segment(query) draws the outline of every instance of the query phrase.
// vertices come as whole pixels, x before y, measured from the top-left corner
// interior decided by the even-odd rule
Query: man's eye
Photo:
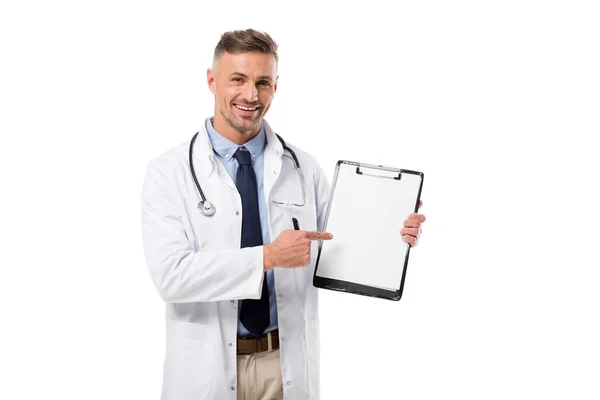
[[[268,86],[270,85],[269,82],[265,81],[261,81],[257,84],[264,86]]]
[[[242,81],[242,78],[238,77],[236,77],[231,79],[233,80],[231,81],[240,82]]]

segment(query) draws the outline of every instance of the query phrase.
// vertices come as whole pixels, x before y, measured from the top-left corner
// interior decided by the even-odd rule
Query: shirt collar
[[[241,146],[231,141],[220,134],[213,127],[211,118],[207,118],[205,123],[208,136],[214,151],[216,153],[227,162],[229,162],[233,159],[233,155],[237,150]],[[251,154],[253,162],[256,159],[264,149],[266,145],[266,136],[264,124],[261,124],[261,127],[257,135],[243,145]]]

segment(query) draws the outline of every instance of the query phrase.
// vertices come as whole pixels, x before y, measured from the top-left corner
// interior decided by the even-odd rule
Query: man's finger
[[[418,239],[412,236],[408,235],[403,235],[405,236],[402,236],[403,241],[411,245],[411,247],[414,247],[418,245]]]
[[[414,219],[407,219],[404,223],[404,227],[411,228],[418,228],[420,227],[422,223],[420,220]]]
[[[417,228],[403,228],[400,232],[400,233],[402,236],[407,235],[409,235],[417,238],[417,240],[420,236],[422,232],[421,229]]]
[[[424,214],[411,213],[410,215],[409,213],[408,219],[416,219],[422,222],[425,222],[426,218]]]
[[[423,202],[424,201],[420,200],[418,208],[419,209],[422,207],[423,203]]]
[[[311,240],[329,240],[333,238],[333,236],[331,233],[325,232],[311,231],[307,231],[306,234],[307,234],[307,238]]]

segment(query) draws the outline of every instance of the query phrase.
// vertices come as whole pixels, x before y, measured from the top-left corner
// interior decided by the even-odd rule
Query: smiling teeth
[[[249,111],[253,111],[257,109],[258,107],[258,106],[253,108],[249,108],[245,107],[235,104],[236,107],[242,110]]]

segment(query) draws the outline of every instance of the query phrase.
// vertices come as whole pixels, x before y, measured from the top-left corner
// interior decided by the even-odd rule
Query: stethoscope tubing
[[[189,161],[190,169],[192,176],[194,182],[202,199],[198,206],[203,215],[209,216],[213,215],[216,211],[216,207],[211,203],[207,200],[202,190],[197,178],[193,162],[193,149],[195,141],[199,133],[199,131],[195,133],[190,142],[189,151]],[[300,170],[300,167],[298,159],[295,153],[292,149],[288,147],[283,139],[279,134],[275,133],[275,134],[281,143],[285,152],[286,149],[291,155],[293,159],[297,169]]]

